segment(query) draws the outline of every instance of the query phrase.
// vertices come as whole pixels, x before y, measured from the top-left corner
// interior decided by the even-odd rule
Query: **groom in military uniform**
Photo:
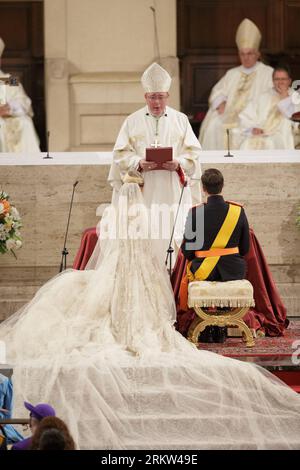
[[[246,264],[244,258],[249,250],[249,228],[247,218],[244,210],[239,204],[225,201],[222,195],[224,180],[222,173],[216,169],[208,169],[203,173],[201,180],[204,193],[207,197],[207,203],[193,207],[189,212],[187,219],[183,243],[181,248],[185,258],[189,260],[187,268],[187,276],[189,280],[226,281],[245,279]],[[224,342],[226,335],[226,328],[208,327],[200,339],[209,342]]]

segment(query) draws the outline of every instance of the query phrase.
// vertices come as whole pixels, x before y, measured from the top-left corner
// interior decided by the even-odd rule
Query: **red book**
[[[173,149],[172,147],[153,147],[149,148],[146,148],[146,161],[158,163],[156,164],[158,165],[156,169],[163,169],[162,164],[169,161],[172,161],[172,157]]]

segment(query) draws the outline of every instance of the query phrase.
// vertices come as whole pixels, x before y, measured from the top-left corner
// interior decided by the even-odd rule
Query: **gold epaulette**
[[[242,207],[244,206],[244,204],[229,200],[227,200],[224,202],[231,204]]]

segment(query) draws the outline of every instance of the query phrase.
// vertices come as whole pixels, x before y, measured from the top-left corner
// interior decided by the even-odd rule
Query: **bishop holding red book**
[[[144,91],[146,106],[127,117],[123,124],[114,147],[113,161],[108,178],[114,190],[113,201],[117,200],[119,190],[122,184],[122,179],[129,170],[138,169],[142,172],[144,179],[143,194],[146,205],[149,210],[149,237],[155,240],[155,252],[164,263],[184,178],[200,178],[201,172],[198,159],[201,148],[186,115],[172,108],[167,105],[171,83],[171,78],[168,72],[157,63],[153,63],[144,72],[141,80]],[[187,214],[190,207],[200,202],[201,193],[198,181],[195,180],[185,189],[175,232],[175,249],[180,246]]]

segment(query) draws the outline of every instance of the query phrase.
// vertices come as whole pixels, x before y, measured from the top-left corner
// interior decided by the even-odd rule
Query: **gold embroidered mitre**
[[[239,50],[246,48],[252,49],[259,50],[259,48],[262,36],[260,31],[256,25],[252,21],[247,18],[245,18],[238,27],[236,34],[236,43]]]
[[[170,88],[172,79],[168,72],[158,64],[154,62],[146,69],[142,76],[141,80],[145,93],[162,92],[168,92]]]

